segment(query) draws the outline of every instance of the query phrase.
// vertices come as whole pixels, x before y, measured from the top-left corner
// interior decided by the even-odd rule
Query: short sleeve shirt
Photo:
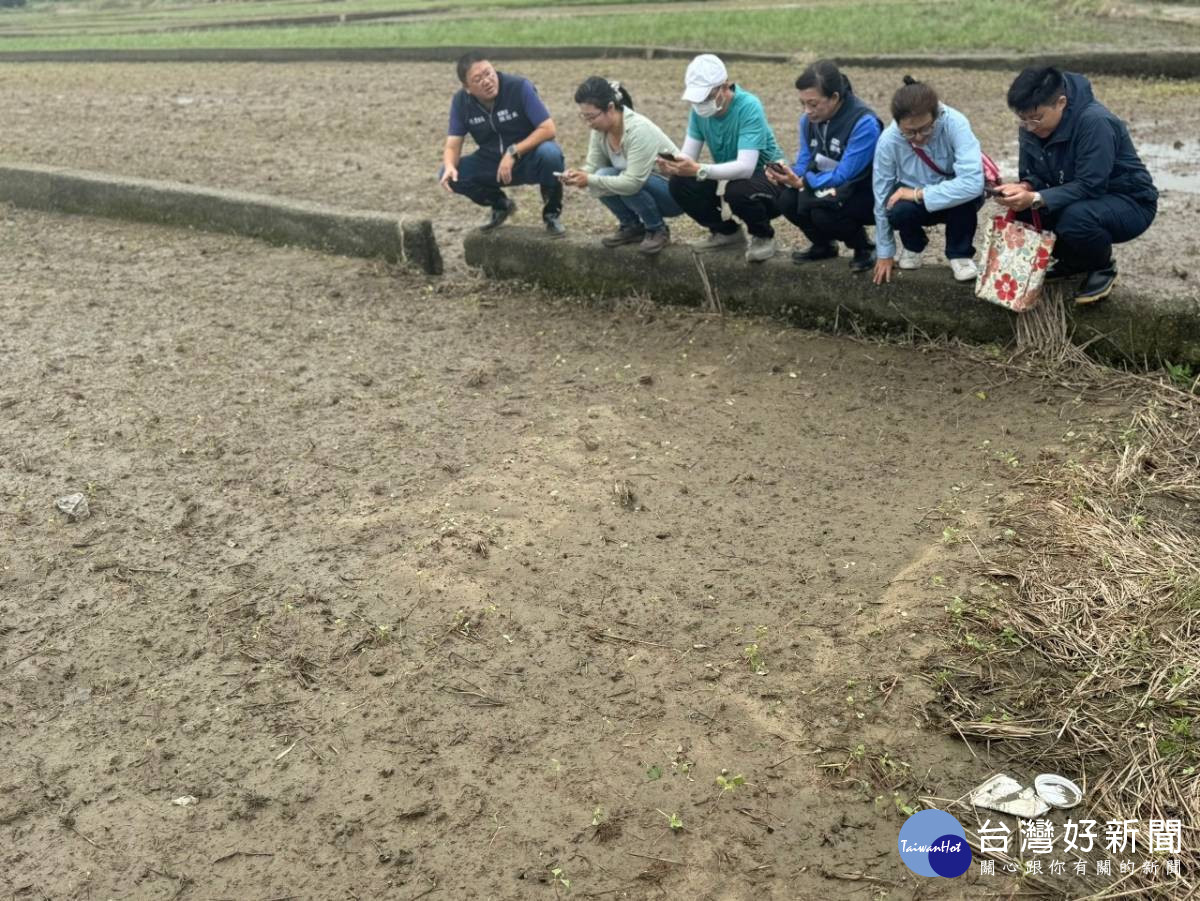
[[[760,169],[768,162],[782,159],[783,155],[777,143],[760,100],[753,94],[736,89],[728,111],[724,116],[698,117],[694,111],[689,113],[688,136],[701,141],[708,147],[714,163],[730,162],[737,159],[739,151],[750,149],[759,150],[759,159],[756,168]]]

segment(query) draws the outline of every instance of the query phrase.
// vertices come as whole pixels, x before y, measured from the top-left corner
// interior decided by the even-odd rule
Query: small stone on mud
[[[380,663],[374,663],[370,665],[369,670],[370,674],[377,677],[385,676],[388,670],[386,666]]]
[[[56,499],[55,506],[59,511],[67,515],[72,522],[88,517],[90,512],[86,497],[81,493],[76,493]]]
[[[649,374],[644,374],[639,376],[638,380],[639,384],[644,385],[652,385],[654,381],[653,376]]]

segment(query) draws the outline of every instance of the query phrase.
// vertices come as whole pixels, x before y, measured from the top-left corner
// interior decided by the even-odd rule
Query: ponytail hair
[[[928,114],[936,118],[940,99],[933,87],[923,82],[918,81],[909,74],[903,77],[903,86],[896,91],[891,102],[892,118],[897,121],[908,118]]]
[[[586,103],[595,107],[605,112],[611,104],[618,110],[623,106],[633,110],[634,105],[631,96],[626,88],[616,81],[612,81],[600,76],[591,76],[581,83],[575,92],[574,99],[577,104]]]
[[[836,93],[843,99],[853,91],[849,79],[840,70],[833,60],[819,60],[806,67],[795,81],[796,90],[804,90],[812,88],[818,89],[823,97],[830,98]]]

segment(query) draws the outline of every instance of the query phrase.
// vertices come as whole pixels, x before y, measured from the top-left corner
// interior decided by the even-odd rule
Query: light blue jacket
[[[908,140],[901,135],[897,123],[893,122],[882,132],[875,150],[873,181],[875,205],[875,240],[877,258],[887,259],[895,257],[896,245],[892,228],[887,218],[886,201],[898,187],[923,188],[924,207],[931,212],[958,206],[974,200],[983,194],[984,181],[980,144],[964,114],[940,103],[931,137],[922,149],[948,177],[936,172],[914,152]]]

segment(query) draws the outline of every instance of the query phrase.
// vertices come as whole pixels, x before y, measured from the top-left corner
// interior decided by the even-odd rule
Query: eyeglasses
[[[932,134],[936,123],[932,121],[927,125],[915,130],[900,129],[900,133],[905,139],[910,140],[926,137]]]
[[[469,78],[467,82],[471,87],[480,87],[492,81],[495,77],[495,72],[484,72]]]
[[[1040,126],[1044,119],[1044,114],[1038,114],[1036,115],[1024,116],[1018,115],[1017,117],[1020,125],[1029,128]]]
[[[597,120],[597,119],[606,113],[602,111],[591,113],[585,113],[581,111],[578,114],[580,119],[589,124]]]

